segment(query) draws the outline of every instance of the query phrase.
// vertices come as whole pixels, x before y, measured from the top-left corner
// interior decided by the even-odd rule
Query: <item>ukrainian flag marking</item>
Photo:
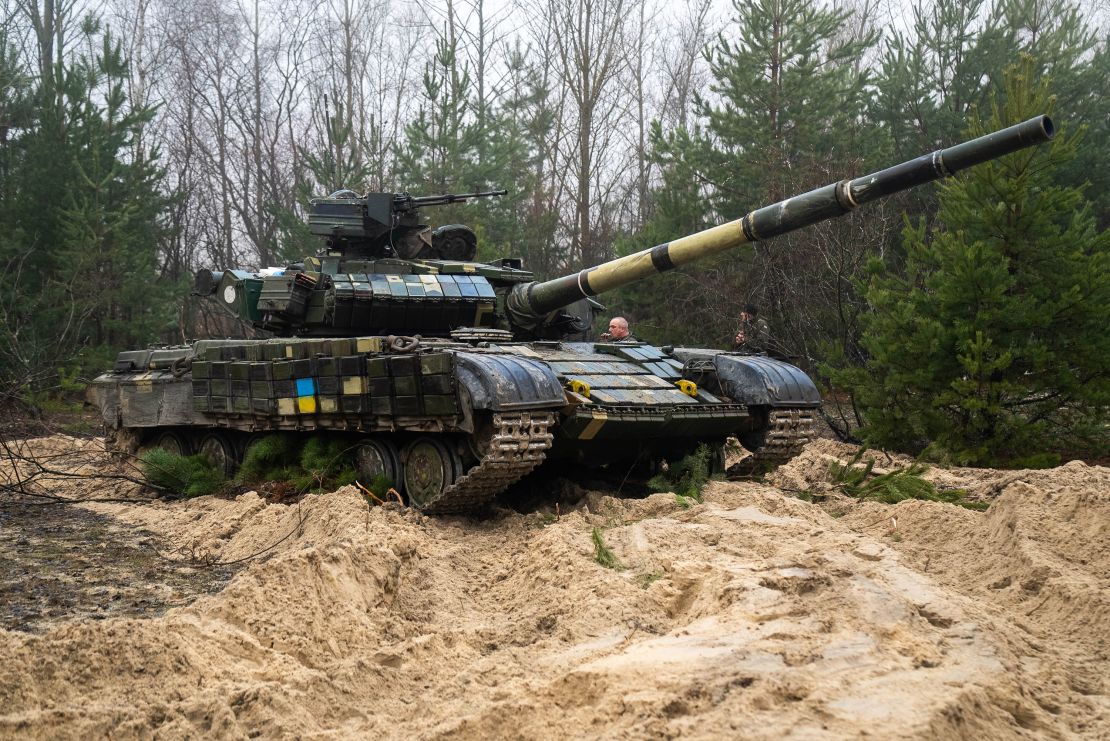
[[[316,411],[316,382],[314,378],[300,378],[295,380],[295,386],[297,397],[297,407],[299,412],[303,414],[314,414]]]

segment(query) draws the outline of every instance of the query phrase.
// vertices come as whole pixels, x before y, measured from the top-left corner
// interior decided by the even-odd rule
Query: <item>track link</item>
[[[464,514],[481,510],[499,494],[531,471],[543,461],[546,453],[553,443],[553,436],[550,430],[555,421],[555,413],[547,412],[494,413],[493,420],[493,433],[479,462],[432,501],[425,504],[421,511],[431,514]]]
[[[751,456],[740,463],[745,469],[767,471],[788,462],[800,453],[806,444],[815,438],[815,410],[808,408],[783,408],[770,411],[768,418],[768,428],[762,445]]]

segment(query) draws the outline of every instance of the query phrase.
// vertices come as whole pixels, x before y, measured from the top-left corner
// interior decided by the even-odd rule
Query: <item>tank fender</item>
[[[717,373],[728,396],[750,405],[789,406],[818,406],[822,399],[813,381],[800,369],[788,363],[765,356],[737,355],[722,353],[714,358]]]
[[[109,428],[128,427],[153,427],[197,424],[198,418],[193,407],[193,388],[191,375],[177,376],[171,371],[147,371],[138,373],[106,373],[96,378],[92,383],[94,403],[99,407],[103,421]]]
[[[698,350],[682,348],[675,350],[675,355],[684,361],[693,359],[704,360],[712,358],[721,392],[732,399],[753,406],[789,407],[808,406],[815,407],[820,405],[821,397],[814,383],[805,372],[790,363],[761,355],[743,355],[712,350]]]
[[[95,379],[85,390],[86,401],[100,411],[102,422],[110,429],[114,430],[119,428],[123,425],[120,404],[120,395],[118,385],[114,383],[114,377],[110,374],[103,374]]]
[[[466,388],[474,408],[496,411],[538,408],[560,408],[566,404],[566,398],[561,383],[550,367],[538,360],[515,355],[458,352],[456,367],[460,386]]]

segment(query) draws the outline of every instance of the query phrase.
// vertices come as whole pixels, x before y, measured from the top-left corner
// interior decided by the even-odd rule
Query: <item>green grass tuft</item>
[[[378,473],[373,479],[368,482],[360,482],[375,495],[381,499],[385,499],[389,490],[395,487],[395,483],[390,477],[383,473]]]
[[[310,473],[306,472],[301,469],[293,469],[287,480],[297,491],[303,493],[315,490],[320,487],[320,483],[318,479]]]
[[[335,473],[332,477],[329,485],[336,488],[349,485],[353,485],[357,479],[357,473],[354,467],[344,467]]]
[[[702,503],[702,489],[711,477],[711,466],[715,451],[712,446],[702,443],[697,446],[696,450],[676,463],[669,465],[667,470],[649,480],[647,486],[654,492],[674,492],[677,496],[691,499],[698,503]]]
[[[154,486],[182,498],[188,498],[212,494],[219,490],[226,482],[225,476],[203,455],[182,456],[156,447],[140,455],[140,464],[147,481]]]
[[[350,479],[347,483],[353,483],[354,459],[354,448],[347,439],[324,435],[317,435],[308,439],[300,453],[300,464],[302,469],[317,482],[312,488],[321,487],[327,482],[333,482],[339,478],[341,473],[350,470],[346,477]]]
[[[970,510],[977,511],[986,511],[990,506],[990,501],[972,500],[971,501],[965,500],[963,501],[953,501],[952,503]],[[942,494],[946,494],[946,492],[942,492]]]
[[[620,571],[624,569],[623,565],[619,561],[613,552],[606,544],[604,540],[601,528],[594,527],[591,535],[595,550],[594,557],[595,562],[604,567]]]

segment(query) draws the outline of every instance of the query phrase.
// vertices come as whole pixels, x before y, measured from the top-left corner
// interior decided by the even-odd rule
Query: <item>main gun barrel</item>
[[[846,213],[863,204],[900,191],[950,176],[961,170],[1049,140],[1054,134],[1053,121],[1043,114],[1024,122],[862,177],[840,181],[756,210],[739,219],[556,279],[519,286],[509,298],[509,311],[525,324],[585,297],[593,296],[738,246],[787,233]]]

